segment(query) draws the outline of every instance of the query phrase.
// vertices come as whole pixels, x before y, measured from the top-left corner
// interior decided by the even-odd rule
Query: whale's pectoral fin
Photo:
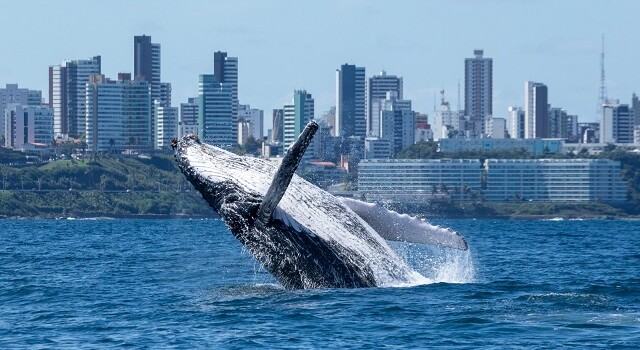
[[[434,245],[464,250],[468,249],[466,240],[459,234],[451,230],[430,224],[424,220],[388,210],[378,204],[373,204],[347,198],[341,198],[341,202],[353,211],[372,227],[382,237],[387,240]]]
[[[271,184],[260,205],[256,216],[258,223],[267,224],[271,219],[272,214],[283,196],[301,160],[315,133],[319,128],[317,123],[312,120],[306,126],[294,144],[290,147],[274,177]]]

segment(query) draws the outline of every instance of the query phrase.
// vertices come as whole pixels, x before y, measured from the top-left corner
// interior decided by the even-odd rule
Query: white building
[[[243,130],[238,129],[238,144],[244,144],[250,136],[259,142],[264,139],[264,114],[263,110],[253,109],[248,105],[239,104],[238,107],[238,128],[242,127]],[[243,126],[239,125],[243,123]]]
[[[634,128],[634,143],[640,145],[640,125],[635,125]]]
[[[464,116],[457,111],[451,111],[449,102],[444,99],[444,91],[443,89],[441,99],[440,110],[433,113],[431,128],[433,131],[433,140],[436,141],[447,138],[462,137],[465,135],[464,124],[465,120]]]
[[[365,150],[364,159],[389,159],[393,157],[393,149],[391,140],[382,138],[372,137],[367,137],[364,144],[365,146]]]
[[[483,57],[483,50],[474,50],[474,58],[465,58],[465,113],[470,122],[470,137],[477,138],[481,137],[486,128],[485,124],[487,116],[492,115],[492,59]]]
[[[171,107],[163,106],[159,101],[155,101],[155,115],[157,119],[157,125],[155,130],[156,134],[155,141],[155,150],[166,150],[171,149],[171,140],[177,137],[178,133],[178,107]]]
[[[180,103],[180,114],[178,124],[178,137],[181,138],[186,135],[198,135],[199,131],[198,126],[198,98],[196,97],[194,98],[188,98],[188,103]]]
[[[525,105],[525,138],[549,138],[548,97],[548,90],[546,85],[537,82],[527,81],[525,84],[525,97],[524,101]]]
[[[627,104],[620,104],[618,100],[608,100],[602,107],[602,113],[603,113],[600,125],[600,142],[605,143],[633,143],[634,118],[634,114]]]
[[[507,131],[506,127],[507,123],[506,124],[506,119],[502,118],[494,118],[489,116],[485,125],[486,127],[485,133],[486,137],[494,139],[504,139],[506,135]]]
[[[381,71],[379,75],[375,75],[368,79],[366,90],[367,96],[366,100],[367,116],[367,136],[380,136],[379,132],[380,128],[379,121],[380,109],[380,101],[385,99],[388,91],[394,91],[397,95],[397,99],[403,100],[403,78],[392,75],[387,75],[385,71]]]
[[[501,201],[517,199],[531,201],[622,201],[626,200],[626,186],[620,175],[621,166],[620,162],[603,159],[537,159],[533,160],[525,159],[487,159],[484,166],[486,173],[486,189],[484,193],[485,199],[491,201]]]
[[[86,109],[85,90],[85,86],[89,81],[89,77],[96,74],[101,74],[101,56],[96,56],[89,59],[65,61],[60,65],[49,67],[49,102],[54,114],[54,133],[57,137],[62,135],[77,136],[84,134],[85,130],[85,113]]]
[[[4,110],[3,120],[4,130],[5,147],[17,149],[23,149],[26,144],[39,145],[46,147],[52,143],[53,139],[53,113],[50,108],[43,106],[29,106],[17,104],[8,104]]]
[[[516,139],[525,139],[525,114],[521,107],[508,107],[508,112],[509,134],[511,138]]]
[[[219,83],[214,75],[200,75],[199,84],[199,105],[198,112],[199,138],[204,142],[225,148],[230,148],[237,143],[237,117],[233,112],[233,91],[232,86],[225,83]]]
[[[482,164],[476,159],[394,160],[380,160],[362,160],[358,166],[358,192],[365,197],[367,201],[387,201],[420,203],[434,198],[437,193],[449,195],[453,198],[467,198],[469,191],[481,191]]]
[[[237,143],[241,145],[246,144],[249,139],[251,135],[252,127],[250,122],[246,121],[239,120],[237,128],[238,128],[238,138]]]
[[[151,117],[152,113],[150,84],[146,81],[140,80],[130,80],[130,74],[119,74],[117,81],[108,79],[103,75],[92,75],[85,87],[85,132],[88,148],[93,152],[119,152],[125,150],[140,152],[147,151],[153,147],[152,139]]]
[[[19,88],[17,84],[6,84],[6,88],[0,88],[0,112],[3,112],[6,107],[10,104],[18,104],[24,106],[40,106],[42,103],[42,92],[38,90],[31,90],[24,88]]]
[[[6,88],[0,88],[0,117],[4,117],[5,109],[9,104],[18,104],[24,106],[40,106],[42,103],[42,93],[38,90],[31,90],[24,88],[19,88],[17,84],[6,84]],[[4,122],[0,122],[0,135],[4,135],[5,129]]]

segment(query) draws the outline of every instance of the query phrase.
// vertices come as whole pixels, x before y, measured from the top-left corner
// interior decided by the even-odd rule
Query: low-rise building
[[[473,192],[481,191],[482,165],[478,159],[462,159],[388,160],[377,159],[379,160],[362,160],[358,166],[358,192],[369,201],[416,202],[422,202],[446,195],[450,196],[455,199],[465,199]]]
[[[608,201],[613,202],[626,200],[626,188],[620,173],[621,167],[620,162],[604,159],[486,159],[484,166],[486,181],[486,188],[484,192],[484,198],[489,201],[521,200],[534,201]]]
[[[371,137],[367,137],[364,144],[365,148],[364,157],[366,159],[387,159],[392,158],[393,154],[393,146],[390,139],[383,138]]]
[[[482,199],[489,201],[593,201],[618,202],[627,200],[626,186],[621,176],[621,162],[604,159],[488,159],[482,165],[479,159],[397,160],[378,160],[361,160],[358,169],[358,193],[368,201],[417,203],[440,199],[444,197],[457,200]]]
[[[25,144],[35,144],[50,145],[53,140],[53,112],[49,107],[41,106],[31,106],[16,104],[10,104],[5,108],[3,117],[5,148],[22,149]]]

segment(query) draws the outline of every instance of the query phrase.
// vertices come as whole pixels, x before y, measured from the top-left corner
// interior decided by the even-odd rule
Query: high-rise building
[[[525,105],[525,138],[548,138],[549,136],[548,98],[548,90],[546,85],[537,82],[527,81],[525,84],[525,97],[524,101]]]
[[[396,93],[399,100],[403,100],[403,78],[392,75],[387,75],[385,71],[381,71],[379,75],[374,75],[367,80],[367,85],[366,90],[367,96],[366,100],[367,116],[367,134],[375,137],[380,136],[379,132],[380,128],[379,122],[380,110],[380,101],[385,99],[387,92],[392,91]]]
[[[198,120],[198,116],[199,114],[198,109],[199,103],[197,97],[193,98],[188,98],[188,103],[180,103],[180,114],[178,124],[179,124],[178,137],[182,137],[188,135],[199,135]]]
[[[578,130],[578,116],[576,115],[567,115],[566,120],[564,127],[566,134],[561,137],[568,139],[567,140],[567,142],[571,142],[575,143],[578,142],[579,135]]]
[[[264,135],[264,114],[262,110],[257,109],[253,109],[248,105],[238,105],[238,125],[240,128],[240,123],[248,123],[247,130],[242,131],[246,133],[246,138],[242,137],[243,140],[247,139],[250,137],[252,137],[259,142],[263,139]],[[241,140],[241,134],[239,129],[238,134],[238,139]],[[238,144],[243,144],[244,142],[240,143]]]
[[[151,42],[151,36],[143,35],[134,37],[134,78],[137,80],[143,80],[148,82],[150,86],[151,96],[151,135],[152,139],[151,141],[154,146],[160,141],[155,139],[159,132],[159,127],[158,116],[154,113],[156,112],[155,103],[157,100],[161,107],[171,107],[171,84],[167,83],[161,82],[161,44]]]
[[[226,84],[231,88],[232,98],[232,113],[234,120],[234,133],[238,133],[236,127],[239,101],[238,94],[238,57],[229,57],[226,52],[218,51],[214,53],[214,75],[218,83]]]
[[[151,100],[149,83],[142,80],[131,80],[131,74],[119,74],[117,81],[105,78],[105,76],[96,74],[91,76],[85,90],[85,126],[86,141],[89,149],[94,152],[111,152],[127,150],[138,152],[149,151],[153,146],[152,142],[151,115]]]
[[[634,117],[634,125],[640,125],[640,100],[637,95],[633,92],[632,98],[632,102],[631,107],[633,111]]]
[[[89,81],[89,77],[96,74],[101,74],[101,56],[95,56],[89,59],[81,60],[64,61],[61,65],[49,67],[49,104],[54,114],[54,132],[55,136],[66,135],[76,137],[85,133],[85,86]]]
[[[481,137],[484,130],[486,118],[492,114],[492,59],[483,57],[483,50],[474,50],[474,58],[465,58],[465,115],[469,117],[470,125],[470,137]]]
[[[205,74],[200,76],[199,81],[198,112],[199,138],[204,142],[225,148],[230,148],[237,143],[237,123],[233,113],[233,89],[232,85],[225,83],[219,83],[214,75]]]
[[[273,113],[272,115],[273,119],[272,124],[273,122],[272,131],[272,142],[284,142],[284,109],[273,109]]]
[[[580,143],[600,143],[600,122],[584,122],[582,123],[577,123],[578,134],[578,138]]]
[[[394,156],[404,148],[414,143],[415,133],[415,117],[412,109],[410,100],[399,100],[395,91],[388,91],[385,99],[380,101],[381,110],[380,113],[380,138],[391,140],[392,149]]]
[[[3,146],[16,149],[21,149],[26,144],[33,144],[50,145],[53,140],[53,113],[49,107],[38,105],[38,106],[9,103],[3,111],[4,137],[5,142]]]
[[[6,84],[6,88],[0,88],[0,113],[10,104],[18,104],[24,106],[40,106],[42,103],[42,92],[39,90],[31,90],[24,88],[19,88],[17,84]]]
[[[525,114],[521,107],[508,106],[508,121],[509,125],[508,129],[510,138],[517,139],[525,139]]]
[[[347,137],[357,136],[363,138],[366,136],[366,127],[365,80],[365,68],[347,64],[343,64],[339,70],[336,70],[336,106],[335,125],[334,136]]]
[[[160,84],[160,95],[158,101],[161,106],[165,107],[169,107],[172,105],[171,100],[172,88],[171,83],[163,82],[161,83]]]
[[[144,35],[140,36],[134,36],[134,79],[143,80],[149,82],[151,89],[151,95],[152,101],[161,100],[161,49],[160,44],[154,43],[151,42],[151,36]]]
[[[605,101],[601,112],[603,113],[600,125],[600,142],[605,143],[633,143],[634,116],[632,111],[627,104],[620,104],[618,100],[610,100]]]
[[[5,131],[5,126],[3,120],[5,108],[11,104],[18,104],[24,106],[40,106],[42,103],[42,92],[38,90],[31,90],[24,88],[19,88],[17,84],[6,84],[6,88],[0,88],[0,136],[4,135]]]
[[[296,90],[291,104],[283,106],[283,129],[284,147],[286,151],[292,143],[293,144],[304,128],[309,121],[314,118],[314,100],[311,94],[304,90]]]
[[[155,109],[154,115],[156,116],[157,125],[155,129],[156,134],[155,138],[155,150],[169,150],[171,147],[171,140],[178,136],[178,107],[173,107],[163,106],[159,101],[155,101],[154,105]]]
[[[433,140],[437,141],[442,139],[460,137],[464,136],[465,123],[464,116],[460,114],[460,111],[452,111],[449,102],[445,100],[444,93],[444,90],[441,91],[441,99],[440,110],[433,112],[433,119],[431,125],[433,137]]]
[[[553,107],[549,106],[548,111],[548,116],[549,124],[548,131],[549,129],[548,136],[550,138],[567,138],[567,128],[566,130],[568,116],[567,112],[561,108]]]

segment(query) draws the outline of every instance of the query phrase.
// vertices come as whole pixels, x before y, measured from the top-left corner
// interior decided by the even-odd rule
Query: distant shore
[[[86,191],[0,191],[0,218],[9,219],[160,219],[213,219],[218,217],[197,192],[147,191],[126,192]],[[452,201],[414,204],[385,204],[391,210],[430,219],[490,219],[535,220],[610,219],[640,220],[640,215],[632,203],[556,202],[473,202]]]

